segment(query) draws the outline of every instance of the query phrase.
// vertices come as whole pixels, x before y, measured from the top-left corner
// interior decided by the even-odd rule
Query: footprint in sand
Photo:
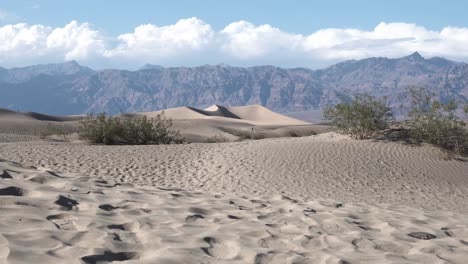
[[[258,245],[263,248],[276,249],[284,249],[288,248],[289,245],[287,241],[285,241],[276,235],[270,234],[270,236],[265,238],[263,238],[258,241]]]
[[[62,208],[67,210],[78,209],[78,206],[79,202],[73,199],[66,197],[62,195],[59,195],[59,198],[54,202],[57,204],[61,206],[62,206]]]
[[[2,173],[0,174],[0,178],[5,179],[13,179],[13,178],[7,170],[2,170]]]
[[[0,190],[0,196],[25,196],[27,193],[28,192],[24,189],[18,187],[12,186],[8,187],[5,188],[1,189]]]
[[[120,252],[114,253],[110,251],[106,251],[101,254],[100,254],[85,256],[81,258],[86,264],[90,264],[105,263],[117,261],[126,261],[134,259],[138,256],[136,252]]]
[[[364,252],[372,250],[376,248],[376,244],[372,241],[368,239],[364,238],[353,239],[352,243],[355,247]]]
[[[229,241],[225,241],[211,237],[206,237],[202,240],[209,244],[209,247],[203,247],[202,250],[208,255],[214,258],[221,259],[232,259],[238,255],[239,251],[239,247],[234,243]]]
[[[58,229],[66,231],[76,231],[78,230],[74,224],[73,218],[71,215],[67,214],[58,214],[56,215],[51,215],[46,217],[46,219],[55,224]]]
[[[140,228],[139,227],[138,223],[134,223],[128,222],[130,223],[118,224],[112,224],[107,226],[108,229],[115,229],[125,231],[136,231]]]
[[[204,219],[205,217],[202,215],[198,214],[194,214],[194,215],[187,216],[185,220],[187,224],[188,223],[192,223],[195,222],[200,219]]]
[[[120,207],[115,207],[109,204],[101,204],[103,205],[99,205],[99,208],[106,211],[112,211],[119,208]]]

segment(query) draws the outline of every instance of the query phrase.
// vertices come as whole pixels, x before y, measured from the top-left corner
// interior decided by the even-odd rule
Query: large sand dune
[[[203,119],[239,123],[244,123],[252,125],[281,126],[308,125],[310,123],[279,114],[259,105],[254,105],[238,107],[227,107],[216,105],[214,105],[203,110],[190,107],[184,107],[174,108],[163,110],[166,116],[175,120],[192,120]],[[156,112],[147,112],[139,113],[150,117],[162,112],[161,110]]]
[[[252,134],[252,137],[259,136],[263,138],[277,137],[298,136],[309,135],[313,133],[320,133],[330,131],[329,127],[320,125],[313,125],[306,122],[273,112],[262,106],[256,105],[237,107],[226,107],[214,105],[205,109],[198,109],[190,107],[185,107],[173,108],[164,110],[165,116],[173,120],[174,128],[180,131],[183,136],[190,142],[203,142],[212,137],[217,136],[221,136],[229,141],[233,141],[239,138],[239,134]],[[163,111],[145,112],[135,114],[145,115],[149,117],[154,117]]]

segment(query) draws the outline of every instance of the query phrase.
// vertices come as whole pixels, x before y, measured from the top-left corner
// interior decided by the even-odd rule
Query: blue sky
[[[466,62],[468,58],[468,24],[468,1],[339,1],[335,0],[323,1],[246,1],[242,0],[232,1],[97,1],[82,0],[78,1],[24,0],[0,1],[0,41],[14,44],[0,44],[0,65],[10,67],[36,63],[55,62],[72,59],[97,68],[110,67],[116,64],[124,68],[134,68],[146,62],[170,66],[179,65],[195,65],[223,63],[245,66],[260,64],[271,64],[288,67],[301,66],[315,68],[322,67],[341,60],[377,56],[396,57],[418,50],[424,56],[442,56]]]

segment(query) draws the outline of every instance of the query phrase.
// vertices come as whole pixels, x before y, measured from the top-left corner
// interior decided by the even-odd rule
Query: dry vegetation
[[[409,133],[404,134],[406,138],[403,140],[435,145],[456,154],[468,154],[468,132],[466,129],[466,123],[457,116],[456,111],[459,107],[458,103],[454,101],[450,101],[443,103],[434,99],[434,95],[429,94],[427,91],[421,88],[411,88],[409,91],[412,107],[409,114],[409,119],[399,124],[399,128],[405,127],[409,129]],[[350,102],[341,103],[333,107],[328,107],[324,112],[325,118],[329,119],[339,132],[344,134],[348,134],[354,138],[361,139],[369,138],[389,128],[389,124],[392,119],[391,109],[385,105],[385,100],[376,98],[366,94],[359,94]],[[468,112],[468,105],[464,105],[463,109],[466,115]]]
[[[172,125],[172,121],[165,118],[164,113],[159,114],[154,118],[149,118],[145,116],[112,117],[102,113],[96,116],[91,115],[87,118],[81,121],[80,133],[80,138],[96,144],[101,144],[110,145],[121,144],[138,145],[182,143],[183,139],[177,131],[171,129]]]

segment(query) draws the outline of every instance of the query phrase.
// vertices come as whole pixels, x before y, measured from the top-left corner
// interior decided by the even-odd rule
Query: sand
[[[351,140],[333,133],[327,133],[316,136],[293,138],[279,138],[217,144],[195,143],[183,145],[149,146],[92,146],[74,143],[34,141],[0,144],[0,157],[26,165],[46,167],[56,171],[81,173],[85,175],[123,182],[163,187],[212,192],[226,192],[238,194],[280,194],[307,199],[330,198],[347,202],[358,202],[398,204],[419,208],[452,210],[462,212],[468,212],[468,203],[466,199],[468,192],[468,162],[454,159],[448,161],[442,150],[429,146],[418,147],[394,143]]]
[[[466,263],[468,256],[468,159],[449,158],[445,152],[428,145],[417,146],[381,140],[356,140],[331,132],[329,126],[305,124],[259,107],[213,107],[204,110],[189,108],[168,109],[167,114],[182,131],[196,142],[221,133],[233,142],[151,146],[93,146],[80,141],[65,142],[41,139],[33,133],[37,127],[48,123],[73,126],[76,120],[47,118],[37,115],[4,111],[0,115],[0,263],[106,263],[112,261],[128,263],[427,263]],[[271,138],[236,142],[239,138],[225,129],[249,131],[253,128]],[[320,134],[301,137],[284,137],[304,135],[312,128]],[[157,113],[137,113],[151,116]]]
[[[306,201],[293,199],[286,196],[242,196],[220,193],[190,192],[178,189],[164,189],[148,186],[143,187],[127,183],[123,184],[78,174],[56,173],[43,168],[28,168],[4,161],[0,161],[0,253],[0,263],[106,263],[111,261],[127,263],[464,263],[468,257],[468,215],[438,210],[425,211],[403,207],[340,203],[326,200]]]

